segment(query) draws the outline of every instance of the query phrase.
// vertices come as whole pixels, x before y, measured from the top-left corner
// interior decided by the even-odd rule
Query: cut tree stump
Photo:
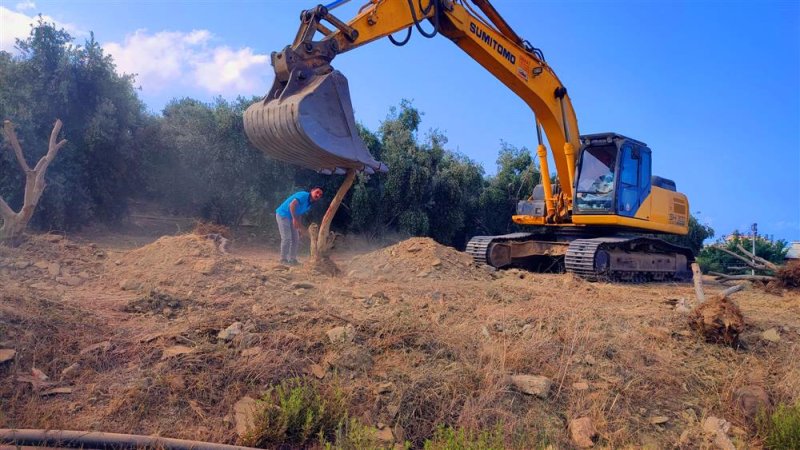
[[[334,262],[330,259],[329,255],[334,243],[335,235],[329,231],[331,223],[346,194],[352,186],[354,182],[356,173],[355,169],[349,169],[342,184],[328,207],[320,225],[315,224],[311,224],[308,229],[309,232],[311,256],[309,262],[311,268],[326,274],[333,275],[338,274],[340,271]]]

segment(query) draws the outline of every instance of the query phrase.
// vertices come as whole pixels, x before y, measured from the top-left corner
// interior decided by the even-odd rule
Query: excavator
[[[677,191],[674,181],[651,174],[652,151],[645,143],[613,132],[580,135],[576,115],[566,88],[546,61],[543,52],[518,35],[488,0],[370,0],[347,22],[336,17],[331,11],[350,0],[338,0],[301,12],[300,28],[292,44],[270,55],[276,78],[266,96],[246,109],[244,116],[245,131],[252,144],[268,156],[327,174],[343,173],[353,170],[371,173],[388,171],[386,165],[374,159],[358,135],[346,78],[330,64],[336,56],[385,37],[398,46],[406,45],[415,27],[424,37],[445,36],[524,101],[534,112],[541,180],[528,198],[519,201],[512,221],[527,231],[497,236],[475,236],[465,248],[477,263],[502,268],[540,257],[560,259],[565,270],[584,278],[629,281],[685,280],[691,277],[689,266],[693,259],[691,250],[663,241],[656,234],[684,235],[688,233],[689,206],[687,197]],[[555,178],[551,181],[547,145],[555,166]]]

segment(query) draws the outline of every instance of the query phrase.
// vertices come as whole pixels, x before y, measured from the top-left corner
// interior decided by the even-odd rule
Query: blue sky
[[[577,114],[581,133],[613,131],[644,141],[653,149],[653,173],[676,180],[679,190],[689,195],[692,211],[720,235],[758,223],[760,232],[789,240],[800,240],[800,2],[796,1],[530,1],[494,0],[494,4],[518,33],[540,48],[569,91]],[[0,48],[8,50],[13,37],[26,31],[29,18],[41,12],[82,39],[90,29],[126,72],[138,72],[142,97],[152,111],[158,112],[171,98],[188,96],[208,100],[219,94],[227,98],[265,93],[273,77],[267,55],[291,42],[297,29],[299,12],[316,4],[312,1],[58,1],[0,0]],[[525,104],[444,37],[426,39],[415,32],[409,45],[397,49],[385,39],[337,57],[333,64],[349,78],[356,119],[375,130],[390,108],[405,97],[424,113],[422,128],[439,128],[449,137],[449,146],[475,159],[492,174],[501,139],[514,145],[536,148],[533,115]],[[351,17],[362,1],[357,0],[335,11],[341,18]]]

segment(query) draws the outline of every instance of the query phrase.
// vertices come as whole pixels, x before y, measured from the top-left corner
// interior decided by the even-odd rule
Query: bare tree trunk
[[[333,219],[346,194],[352,186],[354,182],[356,171],[350,168],[347,173],[345,178],[327,209],[320,225],[312,224],[308,227],[311,249],[310,265],[319,270],[331,274],[338,273],[338,269],[328,256],[334,242],[334,237],[330,230],[330,226]]]
[[[14,212],[0,196],[0,218],[4,222],[0,228],[0,240],[11,239],[24,231],[32,216],[46,186],[45,175],[47,168],[54,159],[61,148],[66,144],[66,140],[57,141],[62,125],[61,120],[57,119],[51,132],[47,154],[41,158],[33,169],[30,168],[25,159],[13,126],[12,122],[5,120],[3,128],[3,132],[15,155],[18,162],[26,177],[23,206],[19,212]]]
[[[702,273],[698,264],[696,263],[692,263],[691,266],[693,273],[693,280],[696,294],[697,304],[700,305],[705,302],[705,296],[703,288]]]

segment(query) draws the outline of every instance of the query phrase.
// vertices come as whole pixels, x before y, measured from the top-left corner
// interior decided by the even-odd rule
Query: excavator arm
[[[350,169],[373,171],[386,170],[385,166],[373,159],[357,134],[345,77],[331,67],[331,62],[337,55],[385,37],[400,45],[391,35],[407,30],[406,42],[414,27],[429,38],[438,33],[448,38],[522,99],[534,111],[539,143],[537,154],[540,159],[548,222],[565,222],[571,209],[575,172],[576,150],[580,144],[577,120],[567,91],[541,53],[519,37],[486,0],[472,0],[486,17],[476,12],[466,0],[429,0],[426,6],[420,0],[373,0],[361,8],[357,16],[346,22],[338,19],[323,5],[301,13],[301,26],[293,43],[271,57],[276,76],[273,86],[263,101],[250,107],[245,115],[245,129],[254,144],[273,157],[325,172],[335,172]],[[539,127],[543,130],[552,151],[561,189],[555,195],[548,176],[547,154]],[[425,31],[421,22],[427,19],[433,26],[433,31]],[[323,39],[314,40],[319,32]]]

